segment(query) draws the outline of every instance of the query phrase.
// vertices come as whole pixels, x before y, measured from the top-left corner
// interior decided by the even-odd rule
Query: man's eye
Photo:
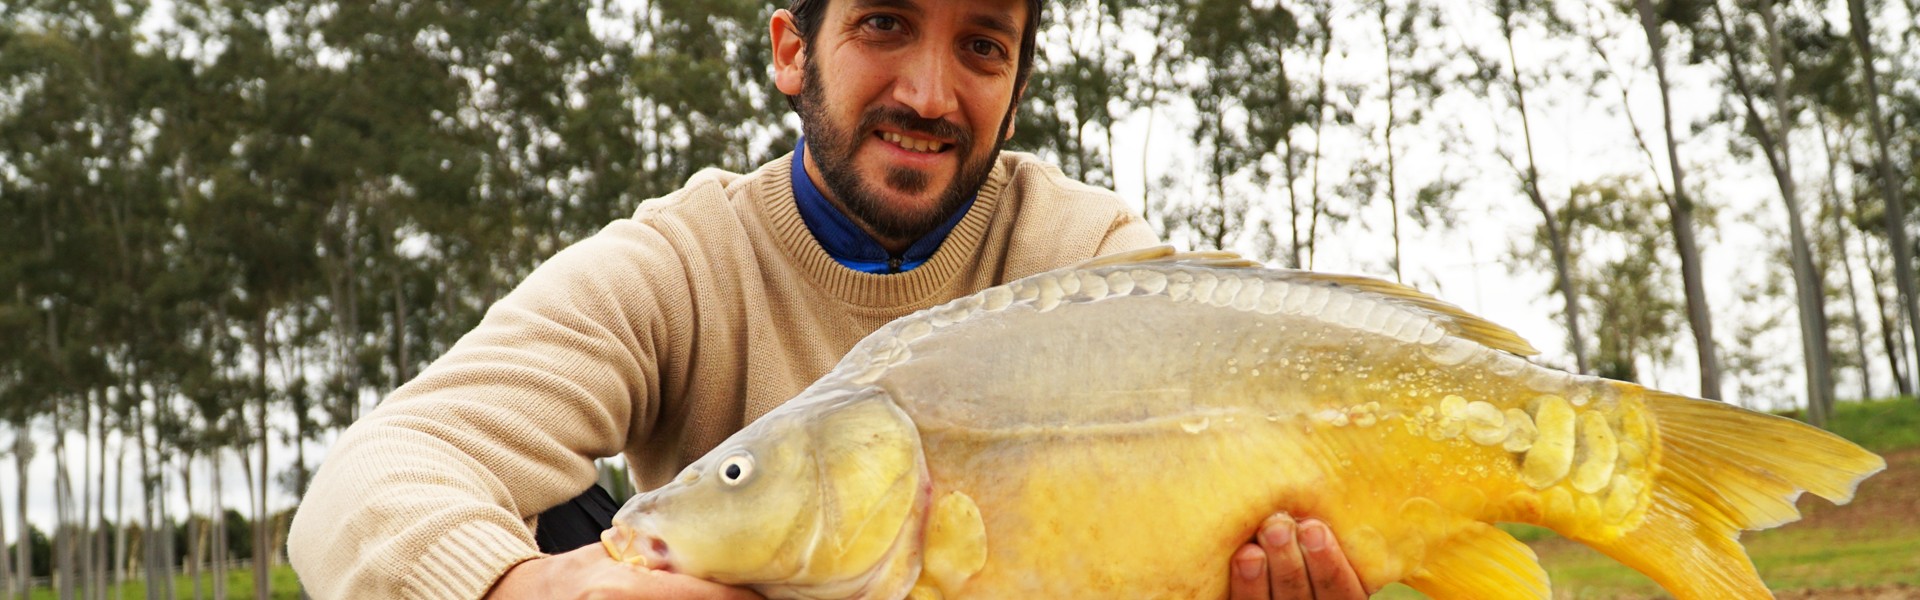
[[[877,15],[868,18],[865,23],[873,29],[884,32],[893,32],[900,29],[901,24],[897,18],[887,15]]]
[[[985,40],[974,40],[969,46],[969,50],[983,57],[999,57],[1005,54],[998,44]]]

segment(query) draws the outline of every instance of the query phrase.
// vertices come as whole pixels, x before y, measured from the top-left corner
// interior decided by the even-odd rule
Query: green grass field
[[[291,568],[283,564],[274,566],[271,572],[271,597],[276,600],[298,600],[300,589],[295,575]],[[229,570],[227,577],[227,597],[232,600],[251,599],[254,593],[253,577],[250,569]],[[111,600],[133,600],[146,598],[147,587],[145,581],[136,579],[120,586],[111,586],[105,596]],[[174,579],[174,599],[191,599],[195,597],[192,580],[182,575]],[[57,594],[51,588],[35,588],[27,600],[57,600]],[[211,574],[201,576],[201,598],[211,598]]]

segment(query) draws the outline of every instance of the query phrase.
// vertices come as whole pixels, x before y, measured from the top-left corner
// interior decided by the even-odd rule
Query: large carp
[[[1111,257],[1002,285],[895,321],[863,340],[829,374],[686,468],[674,482],[628,501],[601,539],[615,560],[750,587],[772,598],[1203,598],[1224,596],[1230,556],[1273,511],[1317,517],[1329,525],[1363,582],[1373,589],[1398,580],[1435,598],[1547,598],[1549,581],[1530,549],[1491,524],[1506,521],[1543,525],[1646,573],[1680,599],[1769,597],[1736,536],[1797,519],[1795,500],[1804,489],[1842,504],[1885,461],[1850,442],[1792,420],[1534,365],[1521,357],[1536,352],[1513,332],[1405,287],[1365,278],[1267,269],[1221,253],[1180,254],[1158,249]]]

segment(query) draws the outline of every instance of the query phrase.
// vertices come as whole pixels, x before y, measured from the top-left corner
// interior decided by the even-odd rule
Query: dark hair
[[[1035,53],[1036,39],[1041,20],[1042,0],[1027,0],[1029,10],[1021,40],[1012,102],[1009,108],[1018,103],[1025,84],[1030,74]],[[816,38],[829,0],[791,0],[788,9],[799,29],[804,42],[811,48]],[[797,98],[789,95],[787,101],[797,109]]]

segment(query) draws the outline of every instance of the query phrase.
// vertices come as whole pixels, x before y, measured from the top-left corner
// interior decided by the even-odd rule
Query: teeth
[[[921,140],[889,132],[882,132],[881,137],[885,140],[912,151],[927,153],[937,152],[944,149],[945,144],[935,141]]]

